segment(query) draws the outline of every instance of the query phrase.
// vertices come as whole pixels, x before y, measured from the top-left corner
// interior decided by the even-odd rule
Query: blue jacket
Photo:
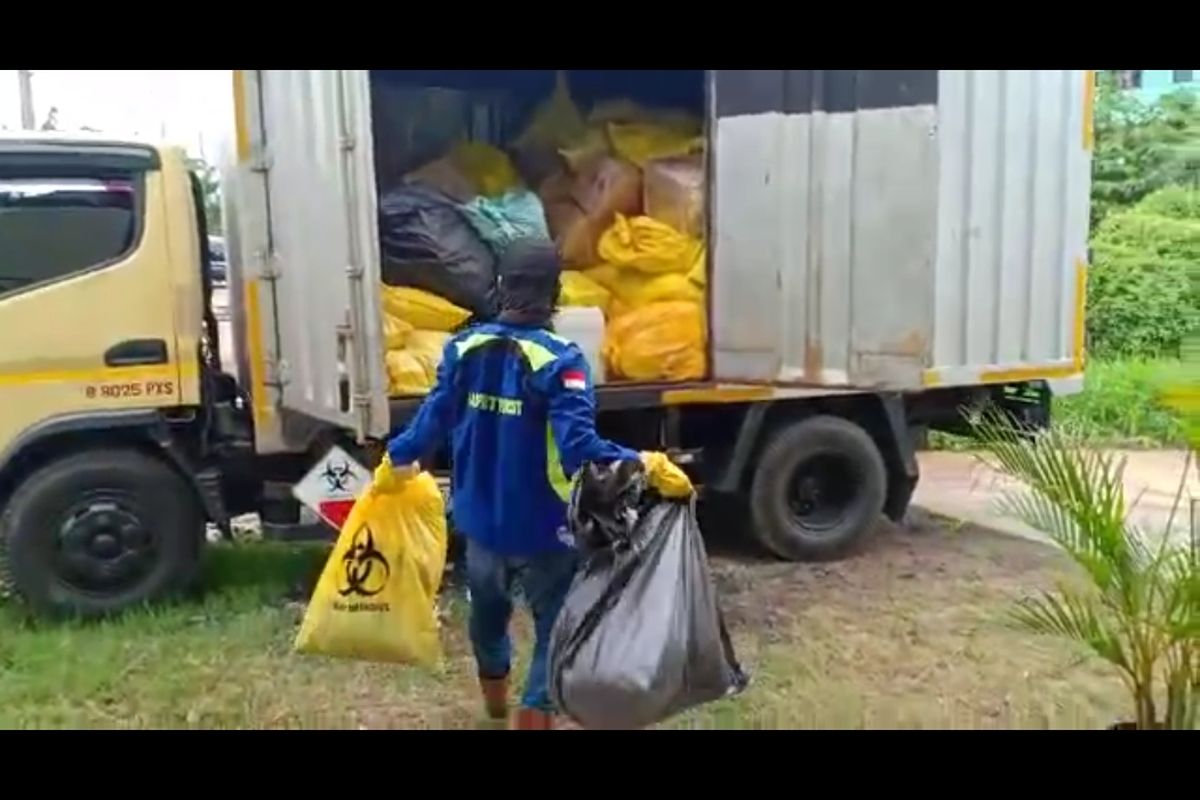
[[[452,516],[457,530],[495,553],[508,556],[529,556],[570,547],[564,528],[572,478],[586,461],[637,460],[638,453],[600,438],[595,429],[595,396],[587,362],[577,345],[546,330],[495,322],[470,327],[451,338],[446,345],[436,384],[407,429],[387,444],[392,464],[411,464],[450,436],[452,461]]]

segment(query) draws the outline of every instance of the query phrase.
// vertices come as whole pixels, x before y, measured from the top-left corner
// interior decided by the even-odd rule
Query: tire
[[[858,425],[839,417],[817,416],[800,421],[772,434],[772,440],[760,457],[750,489],[751,511],[757,538],[772,554],[794,561],[827,560],[843,556],[874,526],[881,514],[887,493],[887,475],[883,457],[871,436]]]
[[[193,489],[170,466],[146,454],[130,450],[94,450],[67,456],[40,468],[17,488],[0,518],[0,583],[4,583],[36,613],[51,616],[98,617],[161,599],[190,588],[197,575],[207,519]]]

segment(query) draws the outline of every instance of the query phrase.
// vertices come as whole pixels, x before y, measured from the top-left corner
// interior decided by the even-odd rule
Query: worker
[[[555,710],[549,694],[548,652],[550,633],[576,571],[577,555],[566,527],[566,513],[573,477],[585,462],[643,461],[650,484],[669,496],[691,495],[692,487],[683,472],[658,453],[638,453],[599,437],[595,427],[595,394],[589,366],[579,347],[551,331],[560,287],[560,259],[552,242],[520,239],[509,246],[498,263],[498,320],[470,326],[448,340],[435,385],[407,429],[391,440],[375,478],[377,488],[388,492],[417,471],[415,461],[448,438],[452,459],[452,516],[455,529],[466,538],[467,581],[470,598],[469,631],[487,716],[497,723],[508,720],[508,688],[512,649],[508,631],[515,588],[520,588],[534,619],[535,643],[515,728],[552,729]]]

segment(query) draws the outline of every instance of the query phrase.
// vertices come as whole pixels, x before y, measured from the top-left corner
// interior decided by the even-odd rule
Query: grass
[[[1053,399],[1052,422],[1071,428],[1085,442],[1092,445],[1133,449],[1182,446],[1185,442],[1184,427],[1177,414],[1163,404],[1161,394],[1164,388],[1177,382],[1183,370],[1179,362],[1165,361],[1124,360],[1120,361],[1091,361],[1087,367],[1084,390],[1077,394]],[[976,447],[972,439],[931,431],[929,443],[931,450],[967,450]]]
[[[1000,622],[1009,601],[1030,586],[1050,585],[1063,565],[1044,547],[968,528],[953,532],[938,524],[877,537],[867,553],[837,564],[797,565],[735,557],[713,557],[714,574],[739,654],[754,680],[746,694],[696,709],[666,723],[666,727],[715,728],[834,727],[1101,727],[1119,716],[1122,694],[1116,681],[1087,657],[1053,641],[1032,640]],[[438,669],[426,670],[298,656],[290,650],[303,605],[297,601],[324,558],[322,549],[260,544],[215,545],[207,562],[211,589],[202,600],[134,613],[100,625],[30,623],[14,607],[0,609],[0,728],[368,728],[395,727],[472,728],[478,724],[473,664],[465,638],[465,604],[452,592],[444,596],[446,658]],[[530,625],[521,616],[516,627],[519,654],[527,653]]]

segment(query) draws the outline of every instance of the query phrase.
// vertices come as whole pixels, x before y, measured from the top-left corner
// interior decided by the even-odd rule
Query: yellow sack
[[[521,181],[510,159],[504,152],[493,146],[485,143],[468,141],[458,143],[452,153],[452,159],[466,177],[474,183],[479,193],[489,197],[497,197],[519,186]]]
[[[703,379],[706,371],[706,334],[703,308],[695,303],[676,301],[650,304],[617,317],[607,326],[603,350],[604,356],[611,372],[620,377],[641,381],[677,381]]]
[[[615,266],[610,264],[602,264],[597,266],[582,270],[580,273],[585,275],[591,280],[612,292],[624,272]]]
[[[528,126],[513,144],[519,149],[530,147],[547,147],[555,149],[570,147],[586,137],[587,125],[582,114],[571,97],[566,73],[561,70],[556,73],[556,83],[552,93],[534,112]]]
[[[444,500],[432,475],[424,473],[403,483],[397,492],[385,494],[369,489],[355,502],[319,579],[294,644],[296,652],[373,661],[434,665],[441,659],[441,648],[436,602],[446,560],[447,534]]]
[[[561,275],[561,283],[559,301],[561,305],[571,307],[594,307],[602,309],[607,308],[611,295],[607,288],[593,280],[583,272],[575,271],[563,271]]]
[[[413,326],[396,316],[385,311],[383,315],[383,325],[385,348],[391,350],[402,348],[405,344],[409,335],[413,330]]]
[[[707,286],[707,247],[702,245],[698,252],[692,267],[689,271],[687,276],[690,281],[697,286],[703,288]]]
[[[704,301],[703,290],[691,282],[687,276],[676,273],[649,275],[632,270],[624,270],[617,278],[612,288],[612,292],[617,295],[625,306],[634,309],[656,302],[685,301],[699,304]]]
[[[569,147],[559,149],[559,153],[571,173],[580,173],[596,162],[610,154],[610,144],[606,128],[602,126],[593,126],[588,127],[581,140]]]
[[[396,316],[416,328],[437,331],[452,331],[462,325],[470,316],[470,312],[457,306],[438,296],[422,290],[408,287],[396,287],[385,285],[382,288],[382,304],[386,313]]]
[[[386,363],[389,379],[389,392],[391,396],[420,395],[428,394],[435,384],[445,345],[450,337],[446,332],[414,330],[409,333],[406,345],[400,350],[389,350],[386,354]]]
[[[608,134],[614,153],[644,169],[650,162],[658,159],[684,156],[698,151],[704,148],[704,137],[697,132],[678,125],[669,125],[643,122],[613,123],[608,124]]]
[[[703,243],[696,239],[684,235],[662,222],[649,217],[641,216],[631,218],[618,214],[615,223],[602,234],[597,246],[598,253],[602,260],[620,267],[635,269],[649,273],[687,273],[693,269],[700,251],[704,249]]]
[[[389,395],[394,397],[429,394],[434,384],[435,377],[429,374],[426,363],[415,354],[403,349],[388,351],[385,356],[389,382]]]

